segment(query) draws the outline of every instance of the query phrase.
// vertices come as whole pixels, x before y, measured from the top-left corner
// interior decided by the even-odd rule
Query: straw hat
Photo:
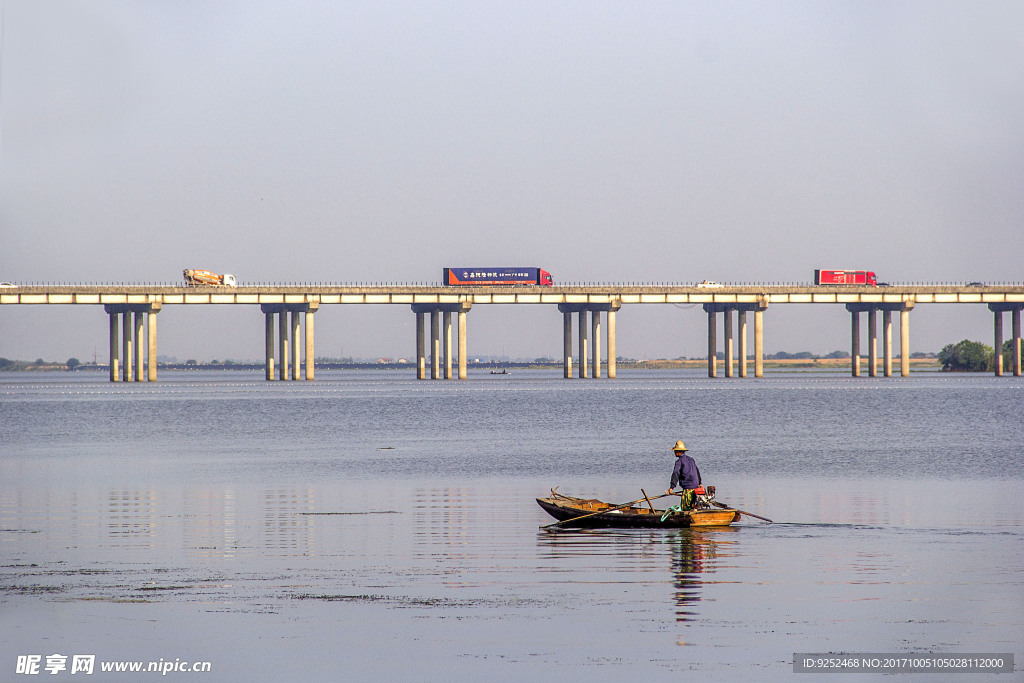
[[[672,449],[675,452],[683,451],[682,452],[688,451],[683,442],[680,440],[675,443]]]

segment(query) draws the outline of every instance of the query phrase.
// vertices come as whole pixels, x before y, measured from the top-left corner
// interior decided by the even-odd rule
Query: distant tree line
[[[57,362],[49,362],[40,358],[32,362],[0,358],[0,372],[6,371],[47,370],[62,369],[73,370],[82,364],[77,358],[69,358],[67,362],[63,363]]]
[[[792,353],[782,351],[765,355],[766,360],[802,360],[825,359],[832,359],[849,358],[849,353],[841,351],[834,351],[823,356],[817,355],[807,351]]]

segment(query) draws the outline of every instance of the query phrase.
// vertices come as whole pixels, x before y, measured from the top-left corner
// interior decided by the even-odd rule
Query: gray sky
[[[815,268],[868,268],[888,282],[1024,282],[1024,6],[1019,2],[400,2],[186,2],[3,0],[0,280],[19,282],[178,282],[185,266],[232,273],[245,282],[438,282],[443,266],[529,265],[547,268],[558,282],[809,282]],[[0,307],[0,357],[29,359],[106,356],[106,320],[99,307]],[[263,320],[256,307],[167,307],[160,315],[160,353],[179,357],[257,359],[263,354]],[[317,355],[412,356],[414,317],[407,307],[326,307],[317,314]],[[562,321],[554,307],[477,307],[468,315],[471,354],[559,355]],[[618,351],[629,357],[700,356],[707,336],[701,309],[633,306],[619,314]],[[777,306],[766,313],[766,350],[825,352],[849,347],[849,319],[841,306]],[[991,316],[983,306],[920,306],[911,315],[911,349],[933,351],[965,337],[991,343]]]

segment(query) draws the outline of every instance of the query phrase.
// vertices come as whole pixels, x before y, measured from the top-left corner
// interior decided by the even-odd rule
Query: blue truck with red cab
[[[507,286],[511,285],[544,286],[553,286],[553,280],[551,274],[544,270],[536,267],[475,267],[471,268],[443,268],[442,283],[446,286]]]

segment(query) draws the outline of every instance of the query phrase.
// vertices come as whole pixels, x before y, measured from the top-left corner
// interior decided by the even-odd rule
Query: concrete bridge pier
[[[869,377],[877,377],[877,309],[872,308],[868,310],[868,344],[869,366]]]
[[[851,373],[853,377],[859,377],[861,373],[860,366],[860,310],[850,310],[850,304],[847,307],[851,314]]]
[[[451,311],[444,311],[442,318],[442,325],[444,369],[444,377],[447,381],[453,378],[452,335]]]
[[[877,311],[883,311],[883,373],[885,377],[892,377],[892,312],[896,311],[900,312],[901,376],[909,376],[910,369],[909,358],[909,312],[914,306],[913,300],[895,303],[846,303],[846,308],[851,314],[851,375],[858,378],[861,374],[860,366],[861,342],[860,314],[866,312],[868,329],[868,376],[877,377],[878,358],[877,353]]]
[[[144,375],[148,381],[157,381],[157,338],[156,315],[161,309],[161,302],[145,304],[108,304],[103,307],[109,318],[109,378],[111,382],[126,381],[143,381]],[[144,330],[147,331],[144,350]]]
[[[430,311],[431,325],[431,379],[440,379],[441,364],[440,323],[440,312],[437,308]]]
[[[264,310],[265,320],[265,379],[271,381],[275,379],[276,373],[276,361],[274,353],[275,337],[274,331],[275,323],[275,314]]]
[[[898,311],[900,315],[900,376],[907,377],[910,373],[909,315],[914,306],[914,301],[908,301],[893,304],[880,304],[876,307],[883,312],[883,323],[884,333],[883,337],[884,355],[884,373],[886,377],[892,377],[892,323],[891,314]]]
[[[733,336],[733,322],[732,309],[724,309],[723,331],[724,361],[726,379],[734,377],[734,358],[735,348]]]
[[[579,346],[578,371],[578,378],[601,378],[602,373],[601,360],[601,312],[606,314],[607,329],[605,335],[607,346],[607,378],[615,379],[617,374],[616,365],[616,313],[621,307],[621,302],[615,301],[607,304],[558,304],[558,309],[563,315],[563,376],[568,379],[572,377],[572,315],[578,313],[578,342]]]
[[[426,366],[425,337],[425,311],[417,311],[414,309],[416,324],[416,347],[417,369],[417,379],[420,380],[426,379]]]
[[[884,377],[892,377],[892,310],[883,310],[883,372]]]
[[[709,378],[715,378],[717,375],[717,323],[716,314],[718,309],[713,305],[705,304],[703,307],[708,316],[708,347],[707,351],[708,369],[708,374]]]
[[[744,378],[748,377],[747,344],[747,318],[746,311],[742,310],[737,310],[737,345],[739,364],[739,377]]]
[[[119,354],[120,344],[118,343],[119,313],[111,311],[111,306],[105,306],[105,309],[109,316],[109,382],[116,382],[120,380],[120,361]]]
[[[1011,316],[1012,333],[1014,341],[1013,348],[1013,368],[1014,376],[1021,376],[1022,372],[1022,351],[1021,330],[1021,309],[1017,308],[1012,311]]]
[[[1003,346],[1004,340],[1003,313],[1011,312],[1011,337],[1012,371],[1014,376],[1021,376],[1022,351],[1021,330],[1021,324],[1020,317],[1024,304],[1014,303],[991,303],[987,306],[994,316],[994,345],[995,363],[994,372],[995,376],[1002,376],[1004,372]]]
[[[717,326],[716,315],[721,312],[724,317],[723,339],[725,375],[730,378],[735,376],[737,349],[739,364],[739,377],[748,378],[747,312],[754,312],[754,375],[758,378],[763,377],[763,314],[767,307],[767,300],[763,298],[759,301],[754,303],[725,303],[704,304],[703,308],[708,316],[708,376],[712,378],[717,377]],[[736,311],[736,324],[734,328],[732,316]]]
[[[578,373],[579,378],[584,379],[589,377],[589,349],[588,326],[588,311],[582,308],[578,313],[579,354]]]
[[[616,321],[617,307],[610,307],[606,313],[607,323],[607,375],[608,379],[615,379],[617,375],[616,367],[617,363],[616,356],[617,352],[616,329]]]
[[[754,311],[755,340],[754,344],[755,376],[757,378],[763,377],[763,315],[764,309],[759,308]]]
[[[471,309],[472,303],[463,301],[456,303],[440,303],[412,304],[412,310],[416,317],[416,339],[417,379],[427,379],[426,363],[425,316],[429,312],[431,319],[431,379],[442,379],[442,349],[443,359],[444,379],[451,379],[453,372],[452,345],[452,313],[457,314],[458,337],[458,379],[467,379],[467,320],[466,313]],[[442,345],[442,327],[444,335],[444,342]]]
[[[123,381],[131,383],[134,379],[134,369],[135,365],[134,361],[136,348],[133,343],[132,311],[126,311],[122,316],[123,339],[122,346],[124,353],[124,360],[122,366]]]
[[[563,377],[566,379],[572,379],[572,367],[573,363],[572,358],[572,313],[568,311],[563,310],[560,304],[559,309],[563,317]]]
[[[291,347],[289,341],[290,328],[288,324],[288,314],[284,311],[277,312],[278,326],[278,350],[279,354],[278,371],[278,379],[282,381],[288,381],[290,378]]]
[[[303,378],[310,381],[315,380],[315,339],[314,316],[319,307],[319,302],[312,301],[300,304],[261,304],[261,310],[265,317],[265,380],[298,381]],[[275,339],[275,326],[277,330],[277,339]],[[303,336],[303,320],[305,325]]]

